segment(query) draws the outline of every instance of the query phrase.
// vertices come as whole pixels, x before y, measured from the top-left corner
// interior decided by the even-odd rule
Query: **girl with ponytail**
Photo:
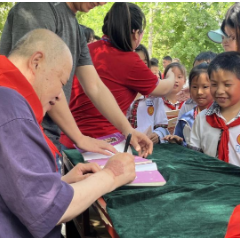
[[[124,3],[116,2],[112,7],[105,17],[102,29],[104,34],[101,40],[88,45],[92,60],[96,70],[103,83],[108,87],[114,96],[121,110],[126,115],[127,110],[139,92],[143,95],[162,96],[167,94],[173,87],[175,82],[174,75],[170,69],[166,80],[160,81],[144,63],[134,51],[138,46],[142,39],[146,22],[144,14],[136,4],[130,3]],[[79,82],[82,79],[74,79],[70,103],[70,108],[79,128],[83,134],[96,138],[114,133],[119,131],[94,107],[99,103],[97,102],[92,103],[85,93]],[[68,148],[73,148],[73,142],[62,133],[61,143]],[[106,113],[109,109],[103,109],[102,114]],[[94,86],[92,88],[94,92]]]

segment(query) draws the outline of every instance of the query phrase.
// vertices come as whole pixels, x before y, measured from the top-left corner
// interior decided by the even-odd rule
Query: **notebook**
[[[156,163],[146,163],[148,164],[144,164],[136,165],[135,167],[136,173],[136,177],[134,181],[126,185],[127,186],[136,186],[143,187],[158,186],[162,186],[166,184],[166,182],[164,178],[158,170]]]
[[[107,142],[113,146],[119,152],[123,152],[125,145],[126,140],[125,139],[124,135],[123,135],[120,133],[116,133],[108,135],[98,138],[97,139],[106,141]],[[102,154],[90,152],[86,152],[81,149],[80,149],[75,145],[74,145],[77,150],[83,155],[85,161],[96,159],[100,159],[108,157],[107,156]],[[132,151],[130,147],[129,147],[127,151],[127,152],[132,154]],[[114,155],[113,153],[112,155]]]
[[[134,156],[135,165],[136,177],[134,181],[126,185],[127,186],[163,186],[166,182],[162,175],[161,174],[158,170],[156,163],[153,163],[152,160],[146,159],[138,156]],[[85,152],[75,146],[81,153],[83,156],[85,161],[88,162],[94,162],[98,164],[101,168],[103,168],[109,159],[110,157],[102,154],[90,152]],[[123,152],[125,144],[126,141],[124,136],[122,134],[118,133],[113,133],[115,134],[108,135],[97,139],[108,141],[107,142],[109,143],[115,147],[117,151],[122,152]],[[130,146],[127,152],[132,153]]]

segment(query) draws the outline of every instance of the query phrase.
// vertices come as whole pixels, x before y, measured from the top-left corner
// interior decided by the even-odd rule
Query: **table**
[[[240,168],[226,163],[198,152],[183,147],[176,144],[162,144],[154,146],[154,153],[149,158],[156,162],[159,170],[167,181],[167,185],[160,187],[147,187],[143,188],[129,187],[122,187],[104,196],[106,204],[106,211],[116,232],[119,237],[128,237],[132,238],[145,237],[163,237],[167,238],[178,237],[184,238],[197,237],[211,237],[213,238],[225,236],[229,220],[235,206],[240,204]],[[68,159],[74,164],[82,161],[82,155],[76,150],[66,150],[65,153]]]

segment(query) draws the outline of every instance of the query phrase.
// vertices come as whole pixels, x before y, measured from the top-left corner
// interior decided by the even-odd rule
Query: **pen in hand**
[[[127,152],[128,148],[129,147],[132,135],[133,134],[128,134],[125,145],[124,150],[124,152]]]

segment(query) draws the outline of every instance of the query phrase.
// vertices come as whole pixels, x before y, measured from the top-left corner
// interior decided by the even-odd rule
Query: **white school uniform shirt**
[[[237,117],[228,122],[226,122],[225,118],[221,114],[220,109],[216,103],[213,103],[209,109],[206,109],[197,115],[196,119],[194,122],[192,130],[190,136],[190,147],[196,150],[202,151],[206,154],[213,157],[218,157],[218,145],[220,140],[221,134],[221,129],[211,127],[206,120],[206,114],[209,114],[214,111],[217,115],[219,117],[223,119],[226,125],[227,125],[234,121],[238,117],[240,116],[240,111]],[[233,127],[229,128],[229,141],[228,145],[229,151],[229,163],[240,167],[240,125]]]
[[[151,126],[151,130],[156,133],[159,137],[161,139],[166,135],[170,134],[169,133],[167,129],[168,128],[165,128],[159,127],[154,130],[154,126],[158,124],[166,125],[168,124],[168,120],[164,109],[164,104],[162,98],[156,97],[152,97],[144,98],[144,96],[141,96],[137,110],[137,126],[136,130],[140,131],[140,132],[144,133],[149,126]],[[154,108],[154,112],[151,116],[151,111],[148,110],[152,110],[152,106]],[[130,111],[132,109],[133,103],[132,103],[130,107]],[[163,140],[161,140],[161,142],[166,142]]]

